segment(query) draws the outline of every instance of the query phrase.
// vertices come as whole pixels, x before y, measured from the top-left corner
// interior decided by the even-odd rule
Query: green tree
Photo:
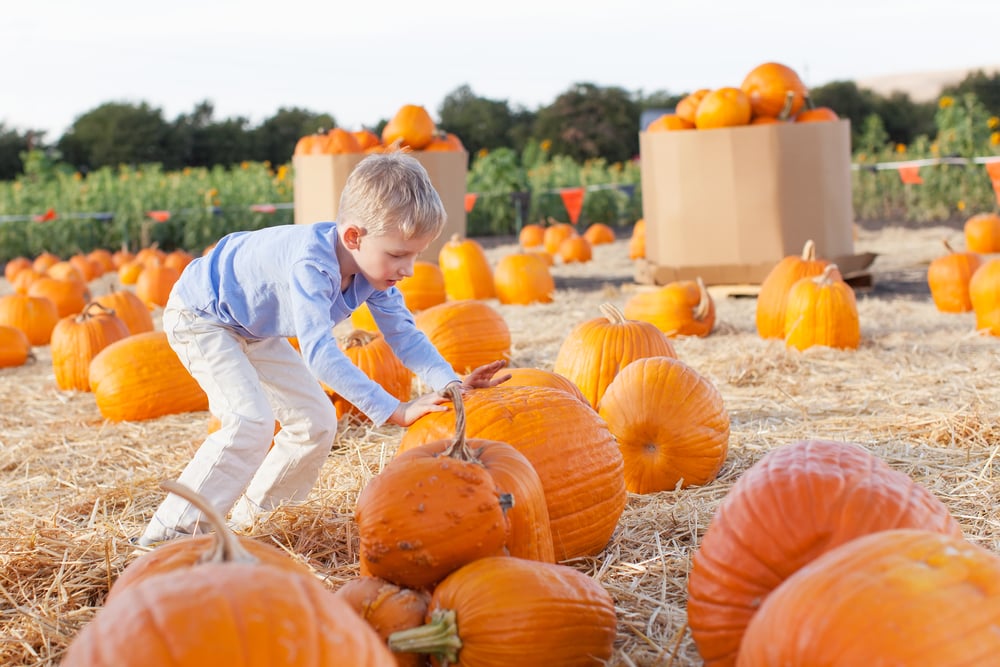
[[[44,138],[44,132],[30,130],[22,132],[12,128],[8,128],[0,122],[0,180],[12,180],[22,173],[24,166],[22,154],[27,152],[36,147],[41,146]]]
[[[318,114],[301,108],[286,108],[282,107],[271,117],[265,120],[252,131],[254,148],[253,159],[260,161],[268,161],[274,165],[287,163],[291,158],[298,139],[307,134],[329,130],[337,126],[334,117],[327,113]]]
[[[173,124],[176,148],[183,156],[183,165],[192,167],[221,165],[226,166],[252,159],[254,154],[251,130],[248,119],[241,117],[230,118],[220,121],[214,121],[214,106],[210,101],[206,100],[195,105],[192,113],[179,115]]]
[[[1000,71],[994,71],[991,75],[987,75],[982,69],[969,74],[957,85],[945,88],[942,94],[958,98],[962,97],[967,93],[973,93],[991,116],[1000,116]]]
[[[462,141],[470,155],[475,155],[482,149],[490,150],[502,147],[515,147],[518,142],[514,135],[514,129],[519,126],[524,128],[523,120],[510,107],[506,101],[494,100],[476,96],[468,85],[462,85],[447,95],[438,109],[438,125],[440,129],[456,134]],[[523,142],[528,137],[522,136],[517,138]]]
[[[183,155],[174,151],[172,126],[164,120],[161,109],[152,108],[145,102],[137,104],[110,101],[78,117],[56,145],[66,161],[80,169],[94,169],[104,166],[116,167],[121,164],[163,163],[168,169],[183,166]]]
[[[932,102],[924,103],[915,103],[907,93],[896,92],[888,97],[881,97],[877,99],[875,111],[882,119],[890,139],[893,143],[912,144],[919,136],[932,137],[938,132],[935,122],[936,104]]]
[[[638,153],[638,142],[640,107],[631,94],[619,87],[601,87],[591,83],[577,83],[556,98],[553,104],[538,111],[533,134],[537,140],[551,140],[553,154],[567,155],[577,160],[585,160],[602,157],[611,162],[622,162],[630,159]]]

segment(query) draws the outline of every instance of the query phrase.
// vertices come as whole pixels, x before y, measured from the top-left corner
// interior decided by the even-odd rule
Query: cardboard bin
[[[643,213],[646,225],[646,259],[636,264],[637,283],[660,284],[701,276],[706,284],[757,284],[785,255],[800,254],[807,240],[814,240],[818,257],[836,262],[845,276],[862,271],[875,259],[873,254],[854,255],[849,120],[830,122],[788,123],[716,129],[640,133],[640,149]]]
[[[339,154],[335,155],[301,155],[293,157],[294,179],[294,223],[299,224],[310,224],[315,222],[335,220],[338,213],[340,196],[347,178],[356,165],[368,155],[364,154]],[[436,190],[441,198],[447,214],[446,226],[438,237],[418,259],[437,263],[439,251],[454,233],[465,236],[466,228],[465,196],[468,155],[465,151],[413,151],[412,155],[425,167]]]

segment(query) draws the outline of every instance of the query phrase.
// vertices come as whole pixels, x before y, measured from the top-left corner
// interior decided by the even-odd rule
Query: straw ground
[[[949,228],[906,229],[889,226],[860,230],[857,250],[876,252],[874,289],[858,294],[863,340],[860,350],[848,352],[814,348],[801,354],[755,335],[753,298],[717,298],[718,324],[710,337],[675,340],[679,356],[718,386],[733,424],[729,456],[717,480],[703,487],[630,497],[615,534],[601,554],[566,563],[599,579],[615,599],[619,622],[614,665],[701,665],[685,623],[686,580],[692,556],[718,504],[735,480],[767,451],[799,439],[822,438],[859,443],[934,492],[949,507],[971,541],[1000,552],[1000,528],[993,500],[1000,494],[997,476],[1000,341],[975,333],[973,314],[942,315],[932,305],[923,278],[927,263],[942,252],[943,236],[962,247],[961,234]],[[208,413],[175,415],[145,422],[111,423],[102,419],[91,394],[62,392],[55,387],[48,348],[41,347],[30,364],[0,373],[0,665],[57,665],[66,645],[101,605],[111,583],[132,558],[128,538],[139,534],[162,497],[158,481],[176,476],[206,434]],[[399,428],[352,424],[342,428],[321,479],[307,503],[279,511],[252,533],[308,564],[333,588],[358,573],[357,538],[351,515],[359,489],[392,457],[402,433]],[[512,364],[550,369],[562,340],[577,323],[599,315],[598,306],[606,300],[620,306],[635,290],[625,240],[597,248],[593,263],[553,267],[560,290],[552,305],[496,306],[509,323],[513,337]],[[494,261],[515,246],[495,239],[486,251]]]

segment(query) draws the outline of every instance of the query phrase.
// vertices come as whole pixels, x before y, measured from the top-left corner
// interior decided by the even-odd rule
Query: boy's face
[[[374,236],[359,230],[357,241],[352,253],[359,270],[376,289],[385,290],[407,277],[412,276],[414,263],[418,255],[426,249],[433,240],[433,236],[425,236],[405,239],[398,230]]]

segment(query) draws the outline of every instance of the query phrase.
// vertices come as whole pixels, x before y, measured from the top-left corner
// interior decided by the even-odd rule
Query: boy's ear
[[[344,246],[351,250],[357,250],[360,246],[360,241],[364,234],[364,230],[356,225],[348,224],[344,226],[343,232]]]

